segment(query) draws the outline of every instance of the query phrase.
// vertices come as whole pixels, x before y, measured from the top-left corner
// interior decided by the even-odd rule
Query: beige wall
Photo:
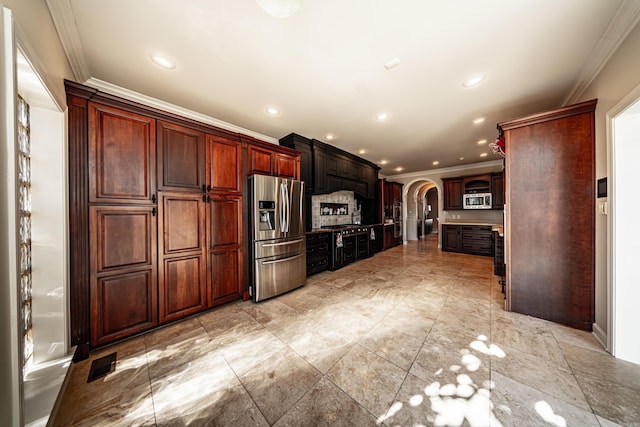
[[[578,102],[598,98],[596,113],[596,179],[607,176],[607,156],[606,117],[607,112],[636,87],[640,84],[640,24],[632,31],[614,54],[600,73],[588,88]],[[607,244],[608,240],[607,225],[607,216],[598,214],[596,210],[596,300],[595,315],[596,333],[611,334],[607,329],[608,308],[607,295]],[[606,339],[599,335],[597,336],[606,344]]]

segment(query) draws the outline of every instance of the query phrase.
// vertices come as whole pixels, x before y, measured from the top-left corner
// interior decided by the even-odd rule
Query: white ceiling
[[[498,159],[486,145],[476,144],[481,138],[492,142],[497,135],[496,123],[574,102],[627,32],[639,21],[636,0],[303,0],[297,13],[288,18],[274,18],[263,11],[254,0],[229,1],[217,0],[47,0],[77,80],[83,81],[91,77],[278,139],[292,132],[325,141],[327,132],[337,136],[331,144],[356,154],[361,148],[368,151],[360,156],[379,164],[384,175],[398,174],[397,166],[405,173]],[[177,63],[174,70],[164,70],[149,60],[152,53],[162,53]],[[480,72],[487,78],[478,88],[464,88],[461,83]],[[280,115],[271,118],[264,111],[269,105],[281,109]],[[396,56],[401,63],[389,71],[383,65]],[[376,122],[375,116],[382,111],[390,115],[385,122]],[[476,117],[486,117],[482,125],[471,124]]]

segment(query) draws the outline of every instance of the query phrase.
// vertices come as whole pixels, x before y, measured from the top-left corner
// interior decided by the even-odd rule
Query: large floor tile
[[[577,380],[584,392],[589,403],[596,414],[606,419],[620,424],[626,426],[640,426],[640,391],[623,386],[605,379],[594,377],[584,374],[578,373],[576,376]]]
[[[404,333],[398,330],[380,324],[364,336],[359,344],[403,369],[408,370],[413,362],[422,344],[423,340]]]
[[[406,371],[361,346],[357,345],[327,372],[327,376],[331,381],[348,394],[362,406],[377,417],[386,413],[401,385],[406,375]]]

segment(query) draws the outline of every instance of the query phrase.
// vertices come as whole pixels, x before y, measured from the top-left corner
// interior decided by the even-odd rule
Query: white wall
[[[608,164],[607,155],[606,114],[611,109],[640,83],[640,30],[640,26],[636,26],[630,33],[577,102],[598,98],[596,113],[596,179],[607,176],[607,168]],[[607,245],[610,238],[607,229],[607,217],[596,213],[596,252],[595,256],[596,270],[595,297],[595,315],[594,332],[596,336],[610,351],[609,308],[607,284],[609,273],[607,267]]]
[[[32,207],[32,237],[33,321],[34,363],[42,363],[65,356],[68,352],[67,297],[67,223],[66,212],[67,208],[66,149],[65,121],[63,113],[40,108],[31,107],[31,133]]]
[[[640,239],[640,230],[638,226],[637,213],[640,206],[637,196],[637,161],[640,157],[640,99],[632,109],[633,111],[626,112],[614,120],[614,150],[615,180],[613,184],[615,203],[612,213],[616,231],[613,250],[615,257],[612,265],[615,276],[615,285],[613,306],[615,310],[613,320],[615,327],[613,338],[613,354],[619,358],[640,364],[640,340],[638,340],[638,325],[640,325],[640,311],[637,307],[640,296],[640,271],[637,267],[638,254],[637,243]]]

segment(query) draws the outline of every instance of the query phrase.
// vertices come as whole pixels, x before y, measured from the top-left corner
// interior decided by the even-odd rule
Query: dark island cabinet
[[[475,255],[489,256],[494,257],[494,247],[492,227],[483,225],[464,225],[442,224],[442,247],[443,251],[456,252]]]
[[[504,172],[492,174],[492,209],[503,209],[504,207],[505,197]]]

